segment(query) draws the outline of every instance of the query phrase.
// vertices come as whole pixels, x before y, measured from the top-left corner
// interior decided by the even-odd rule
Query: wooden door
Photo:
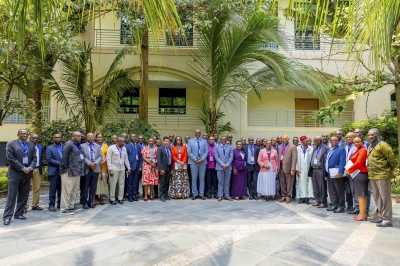
[[[319,127],[319,123],[317,123],[313,121],[304,122],[304,117],[309,115],[314,111],[319,109],[319,100],[317,99],[297,99],[299,98],[295,99],[295,126],[298,127]]]

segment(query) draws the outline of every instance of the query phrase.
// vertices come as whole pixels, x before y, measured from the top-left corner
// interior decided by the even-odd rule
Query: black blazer
[[[320,150],[321,155],[320,160],[322,170],[323,168],[323,173],[325,173],[325,165],[326,157],[328,149],[326,145],[322,145],[321,152]],[[312,162],[313,164],[312,159],[313,158],[315,151],[316,153],[316,149],[315,146],[311,155],[310,165],[308,173],[308,176],[312,177],[313,173]]]
[[[31,167],[33,170],[35,167],[37,162],[36,151],[34,144],[30,142],[26,142],[28,147],[28,164],[23,165],[24,152],[18,140],[14,140],[8,142],[6,146],[6,155],[9,163],[8,174],[8,178],[16,178],[24,176],[26,174],[21,170],[25,167]],[[33,171],[26,175],[31,178],[33,177]]]
[[[165,150],[165,146],[163,145],[157,148],[157,161],[158,169],[159,171],[163,170],[165,171],[169,168],[167,167],[171,164],[168,164],[169,160],[168,161],[168,156]],[[172,161],[172,156],[171,158],[171,163]]]
[[[260,167],[258,163],[257,162],[258,157],[260,150],[260,148],[256,145],[254,143],[254,161],[256,169],[256,171],[260,171]],[[249,145],[247,144],[248,145],[244,145],[243,150],[244,148],[246,158],[249,158],[248,155],[249,157],[248,153],[248,149]],[[247,164],[247,161],[246,162]]]

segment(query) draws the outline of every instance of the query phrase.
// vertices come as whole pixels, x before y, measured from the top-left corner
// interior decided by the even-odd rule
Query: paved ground
[[[394,205],[394,227],[377,229],[371,222],[355,222],[350,214],[335,214],[296,202],[289,204],[275,202],[249,201],[218,202],[214,199],[205,201],[174,200],[163,203],[159,201],[149,202],[142,201],[115,206],[99,205],[94,209],[80,211],[73,215],[62,216],[58,213],[47,212],[47,191],[42,191],[41,202],[46,211],[29,211],[26,215],[27,221],[12,220],[10,227],[0,226],[0,265],[108,265],[283,265],[400,265],[399,249],[400,245],[400,204]],[[4,209],[4,201],[0,205],[0,215]]]

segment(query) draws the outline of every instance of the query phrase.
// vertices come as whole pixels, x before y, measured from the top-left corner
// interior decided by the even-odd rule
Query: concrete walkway
[[[400,245],[400,204],[394,205],[394,228],[380,228],[369,222],[355,222],[352,215],[345,214],[336,214],[302,204],[298,205],[296,201],[291,204],[244,200],[231,202],[211,200],[172,200],[164,203],[157,200],[147,202],[141,201],[117,206],[99,205],[94,209],[77,211],[74,215],[65,216],[47,211],[47,191],[42,191],[41,202],[44,211],[28,211],[26,221],[13,220],[10,226],[0,226],[0,265],[38,265],[42,266],[61,265],[238,265],[242,266],[259,265],[400,265],[399,249]],[[0,205],[0,214],[4,212],[4,201]]]

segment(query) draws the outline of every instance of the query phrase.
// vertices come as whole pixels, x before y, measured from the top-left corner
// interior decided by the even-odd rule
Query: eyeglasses
[[[38,138],[31,138],[34,140],[38,140]]]

